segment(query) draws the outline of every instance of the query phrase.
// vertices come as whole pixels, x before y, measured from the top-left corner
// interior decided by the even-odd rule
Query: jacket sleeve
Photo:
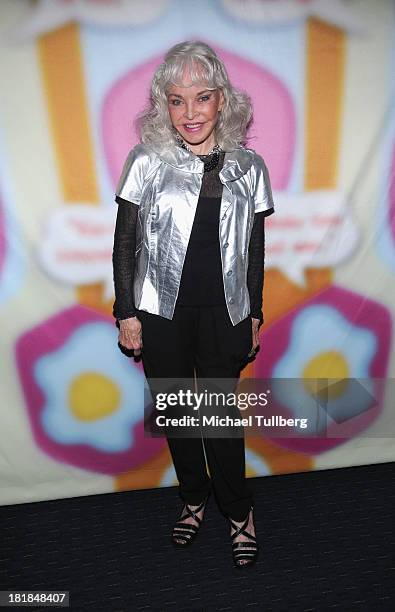
[[[265,238],[265,214],[263,211],[255,214],[254,221],[249,246],[249,261],[247,275],[247,284],[250,300],[250,316],[259,320],[258,330],[264,322],[264,318],[262,308],[263,296],[264,274]]]
[[[116,324],[119,328],[118,320],[126,319],[137,315],[133,297],[133,288],[135,263],[136,228],[138,216],[138,206],[121,199],[117,196],[118,207],[114,237],[114,241],[112,258],[113,266],[113,277],[115,293],[115,301],[113,307],[113,315],[116,319]]]
[[[267,167],[263,159],[259,154],[255,153],[255,162],[253,166],[254,171],[253,182],[253,194],[255,205],[255,213],[264,212],[266,217],[275,212],[274,211],[274,203],[269,175]]]
[[[140,204],[143,186],[150,164],[150,156],[146,146],[141,143],[133,148],[129,153],[125,161],[115,192],[115,196],[138,205]]]

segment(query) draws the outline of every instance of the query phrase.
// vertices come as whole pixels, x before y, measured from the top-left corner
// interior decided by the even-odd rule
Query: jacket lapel
[[[245,148],[240,146],[231,151],[226,152],[223,167],[219,174],[220,181],[224,183],[238,179],[248,171],[252,164],[252,154]]]
[[[221,204],[220,215],[220,224],[225,219],[227,210],[234,201],[234,196],[232,182],[238,179],[248,171],[252,164],[253,159],[250,151],[241,146],[225,154],[223,167],[219,174],[219,177],[224,186]]]

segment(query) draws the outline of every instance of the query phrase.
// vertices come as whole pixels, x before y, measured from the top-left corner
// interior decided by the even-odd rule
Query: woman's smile
[[[188,132],[192,132],[192,133],[200,131],[203,125],[202,121],[201,123],[189,124],[184,124],[184,130],[185,128]]]

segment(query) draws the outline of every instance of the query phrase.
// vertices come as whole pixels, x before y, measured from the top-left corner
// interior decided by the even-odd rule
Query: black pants
[[[193,378],[195,369],[197,378],[229,378],[238,380],[243,359],[252,347],[252,329],[250,316],[233,327],[225,304],[221,306],[176,306],[172,320],[140,310],[137,315],[142,324],[143,365],[148,384],[150,378]],[[210,491],[212,482],[215,496],[220,510],[235,521],[241,521],[245,519],[252,504],[252,495],[245,476],[245,437],[204,437],[184,438],[166,437],[179,484],[179,492],[182,499],[192,505],[199,505]],[[207,475],[205,453],[211,478]]]

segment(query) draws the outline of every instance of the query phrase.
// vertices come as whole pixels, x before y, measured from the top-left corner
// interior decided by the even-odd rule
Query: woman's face
[[[204,154],[209,152],[215,144],[214,129],[218,119],[218,113],[222,110],[224,102],[223,92],[218,89],[214,90],[207,89],[205,85],[192,84],[188,77],[188,73],[184,73],[182,86],[171,85],[167,90],[168,108],[172,124],[192,151],[198,154]]]

